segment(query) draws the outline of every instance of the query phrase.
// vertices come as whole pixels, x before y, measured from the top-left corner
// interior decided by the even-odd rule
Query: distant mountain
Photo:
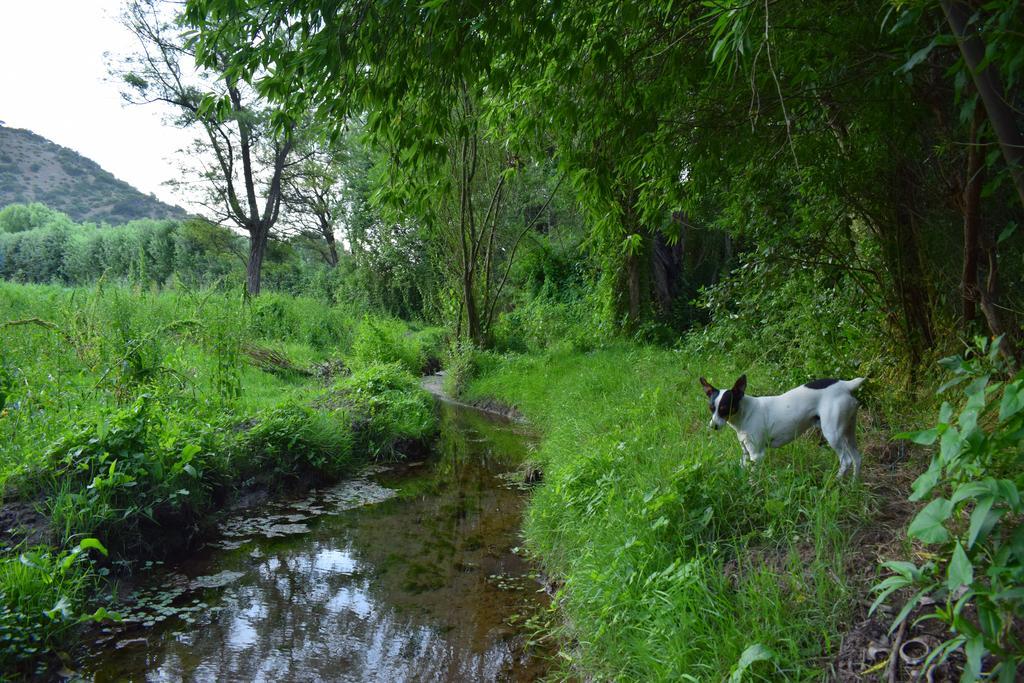
[[[152,196],[144,194],[127,183],[116,178],[93,161],[27,130],[5,127],[0,123],[0,208],[13,203],[39,202],[68,214],[73,220],[119,224],[142,218],[179,218],[188,215],[184,209],[164,203]]]

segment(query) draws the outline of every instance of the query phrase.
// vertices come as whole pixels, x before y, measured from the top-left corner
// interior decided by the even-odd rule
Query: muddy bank
[[[447,403],[471,408],[518,424],[528,424],[525,416],[515,407],[504,403],[496,399],[490,398],[478,399],[467,402],[454,398],[447,393],[443,387],[444,373],[440,373],[424,376],[421,380],[421,386],[436,398]]]

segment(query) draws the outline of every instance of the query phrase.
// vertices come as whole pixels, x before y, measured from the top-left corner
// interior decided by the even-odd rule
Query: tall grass
[[[538,455],[544,466],[544,481],[531,500],[525,526],[527,541],[552,575],[565,581],[558,601],[564,612],[566,639],[579,645],[566,651],[575,667],[604,680],[724,680],[739,670],[746,651],[746,680],[820,679],[828,657],[837,647],[837,628],[850,613],[853,596],[845,568],[851,529],[866,512],[866,496],[860,484],[835,480],[837,457],[810,437],[773,452],[754,470],[740,468],[740,449],[733,433],[709,432],[707,406],[697,380],[699,373],[726,383],[741,369],[695,361],[688,353],[627,345],[581,354],[557,353],[541,357],[510,357],[470,386],[470,397],[495,396],[516,404],[546,435]],[[747,370],[752,393],[775,393],[757,367]]]

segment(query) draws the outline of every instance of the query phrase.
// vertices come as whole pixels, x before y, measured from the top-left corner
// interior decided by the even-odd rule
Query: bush
[[[402,321],[375,316],[365,315],[356,332],[352,346],[352,364],[357,367],[366,367],[377,364],[399,363],[406,371],[414,375],[419,375],[436,363],[430,362],[439,356],[444,333],[432,328],[414,334]]]
[[[1011,682],[1024,659],[1024,645],[1019,628],[1024,609],[1024,528],[1020,527],[1024,479],[1024,374],[1006,382],[993,379],[1006,371],[998,356],[998,343],[979,338],[979,353],[946,359],[941,363],[955,375],[941,390],[965,383],[963,405],[957,412],[949,402],[943,402],[936,427],[903,436],[925,446],[940,443],[928,469],[914,482],[911,500],[929,502],[910,523],[907,536],[931,547],[924,564],[894,561],[883,564],[895,573],[875,587],[879,594],[873,609],[896,591],[906,588],[915,589],[892,625],[895,629],[927,596],[936,604],[928,615],[948,625],[952,636],[934,650],[923,666],[925,670],[962,648],[967,659],[962,681],[984,678]],[[983,673],[988,655],[994,659],[994,665]]]
[[[232,447],[232,457],[243,476],[260,475],[277,479],[282,478],[305,481],[314,478],[334,478],[341,475],[352,462],[354,455],[353,435],[349,423],[336,415],[326,414],[301,405],[282,405],[261,416],[256,424],[241,435]]]
[[[499,357],[493,353],[480,350],[470,345],[463,345],[452,349],[445,363],[444,389],[451,397],[459,397],[463,395],[474,380],[492,370],[498,365]]]
[[[398,441],[424,441],[432,436],[436,427],[432,401],[428,394],[419,387],[418,380],[399,363],[390,363],[367,366],[356,371],[352,376],[339,381],[334,387],[344,398],[359,426],[360,444],[376,457],[383,455],[393,455]]]
[[[117,539],[120,548],[132,548],[145,542],[141,530],[142,520],[153,520],[162,516],[194,517],[195,513],[208,507],[213,480],[208,474],[216,468],[211,454],[218,449],[211,433],[186,436],[164,422],[165,406],[156,405],[153,396],[142,395],[126,408],[110,411],[97,422],[84,423],[73,428],[49,447],[46,458],[53,496],[50,502],[51,519],[62,539],[94,534],[108,540]]]

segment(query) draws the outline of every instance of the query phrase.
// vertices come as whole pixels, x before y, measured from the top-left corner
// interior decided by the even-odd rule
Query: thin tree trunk
[[[471,274],[467,271],[463,278],[463,293],[465,304],[467,323],[467,330],[469,339],[476,346],[483,347],[483,340],[481,332],[479,311],[477,310],[476,301],[473,289],[473,279]]]
[[[328,249],[326,256],[327,263],[332,268],[336,268],[339,262],[339,258],[336,241],[333,232],[329,229],[325,229],[323,233]]]
[[[896,293],[903,316],[903,322],[910,362],[914,366],[919,364],[926,350],[934,346],[934,335],[920,250],[918,242],[914,184],[910,168],[902,163],[896,170],[894,181],[894,234],[888,237],[887,247],[889,264],[896,286]]]
[[[988,227],[979,231],[986,257],[988,270],[984,287],[979,282],[979,305],[993,337],[1002,337],[1000,344],[1000,351],[1014,371],[1020,369],[1022,356],[1015,337],[1015,326],[1006,324],[998,306],[999,292],[997,244],[993,230]]]
[[[628,295],[628,321],[631,326],[637,325],[640,320],[640,276],[639,259],[637,255],[633,254],[628,254],[626,261],[626,268]]]
[[[261,280],[262,266],[267,244],[269,231],[262,226],[258,226],[250,231],[250,251],[247,266],[247,295],[252,296],[259,296],[261,289]]]
[[[1017,128],[1014,114],[1004,95],[997,69],[990,63],[981,68],[985,55],[986,47],[975,29],[967,25],[973,11],[970,6],[961,0],[939,0],[972,77],[998,141],[1022,205],[1024,205],[1024,137]]]
[[[980,232],[980,203],[984,172],[984,156],[980,145],[979,130],[984,114],[982,109],[979,105],[975,111],[975,116],[972,124],[964,190],[964,250],[962,280],[963,312],[965,328],[970,328],[977,315],[976,303],[979,297],[979,282],[978,263]]]

